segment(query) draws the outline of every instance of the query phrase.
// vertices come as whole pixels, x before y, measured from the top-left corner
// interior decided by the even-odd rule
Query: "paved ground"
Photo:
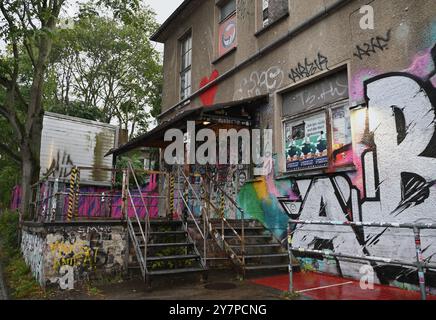
[[[309,272],[305,273],[294,273],[294,287],[297,292],[309,298],[317,300],[420,300],[420,292],[404,290],[387,286],[375,285],[374,290],[362,290],[358,281],[351,280],[333,276],[316,273]],[[288,275],[277,275],[279,276],[268,277],[260,279],[250,280],[254,283],[279,290],[286,291],[288,287],[289,279]],[[427,300],[436,300],[436,296],[428,296]]]
[[[240,281],[235,278],[234,273],[230,271],[220,272],[209,272],[209,279],[205,282],[201,282],[198,276],[188,276],[184,278],[163,279],[154,281],[151,290],[147,290],[145,286],[140,279],[131,280],[116,284],[95,286],[101,293],[89,295],[79,291],[75,291],[55,295],[50,299],[70,299],[79,300],[83,299],[98,300],[275,300],[284,299],[283,292],[279,290],[254,283],[250,281]]]

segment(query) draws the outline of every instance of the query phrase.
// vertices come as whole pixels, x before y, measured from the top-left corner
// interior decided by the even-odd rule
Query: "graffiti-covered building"
[[[436,219],[436,129],[435,115],[436,8],[433,1],[377,0],[371,2],[355,0],[312,0],[185,0],[154,35],[152,40],[165,44],[163,101],[159,127],[116,151],[122,153],[140,145],[165,148],[164,131],[170,128],[187,129],[187,120],[196,122],[197,130],[207,127],[217,131],[223,128],[273,129],[273,169],[268,176],[255,176],[252,166],[227,166],[220,174],[223,185],[251,218],[259,220],[280,239],[286,239],[288,215],[295,219],[343,222],[434,223]],[[384,228],[345,228],[341,226],[303,225],[293,230],[292,245],[298,247],[356,255],[384,257],[394,260],[416,261],[414,234],[410,229]],[[301,261],[321,271],[359,278],[361,263],[301,255]],[[384,263],[373,265],[378,282],[388,284],[417,284],[417,271]],[[436,251],[435,230],[422,230],[423,259],[432,264]],[[239,217],[231,209],[224,212],[230,219]],[[434,285],[434,275],[428,271],[427,275]],[[203,170],[193,165],[190,171]]]

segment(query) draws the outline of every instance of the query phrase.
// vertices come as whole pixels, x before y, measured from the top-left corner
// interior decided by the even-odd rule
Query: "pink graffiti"
[[[351,90],[350,94],[352,101],[359,101],[363,99],[364,99],[364,81],[365,81],[379,74],[379,72],[375,70],[371,69],[362,69],[353,76],[351,83]]]
[[[406,72],[416,76],[422,79],[426,78],[435,68],[435,66],[433,60],[431,56],[431,49],[427,49],[415,55],[409,68],[403,71]]]

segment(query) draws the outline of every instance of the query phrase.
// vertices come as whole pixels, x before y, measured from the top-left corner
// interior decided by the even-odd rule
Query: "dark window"
[[[236,10],[236,0],[231,0],[224,2],[220,7],[220,21],[222,21],[224,20],[233,14]]]
[[[263,27],[264,27],[270,24],[279,19],[289,12],[288,4],[288,0],[262,0],[262,15]]]
[[[185,99],[189,97],[191,93],[191,78],[192,56],[192,36],[190,33],[180,40],[181,50],[181,61],[180,82],[180,86],[181,100]]]

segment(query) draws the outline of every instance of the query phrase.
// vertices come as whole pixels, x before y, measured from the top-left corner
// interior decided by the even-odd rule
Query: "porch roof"
[[[187,126],[187,121],[206,121],[212,123],[220,123],[235,124],[236,121],[245,122],[248,124],[251,122],[251,118],[239,117],[234,113],[240,111],[242,107],[248,114],[254,108],[268,102],[268,95],[263,95],[243,100],[217,104],[210,106],[205,106],[184,110],[173,118],[160,124],[154,129],[140,136],[117,148],[111,149],[105,156],[113,155],[118,156],[134,150],[141,147],[146,147],[163,148],[172,142],[164,142],[164,136],[166,131],[175,128],[185,131]]]

